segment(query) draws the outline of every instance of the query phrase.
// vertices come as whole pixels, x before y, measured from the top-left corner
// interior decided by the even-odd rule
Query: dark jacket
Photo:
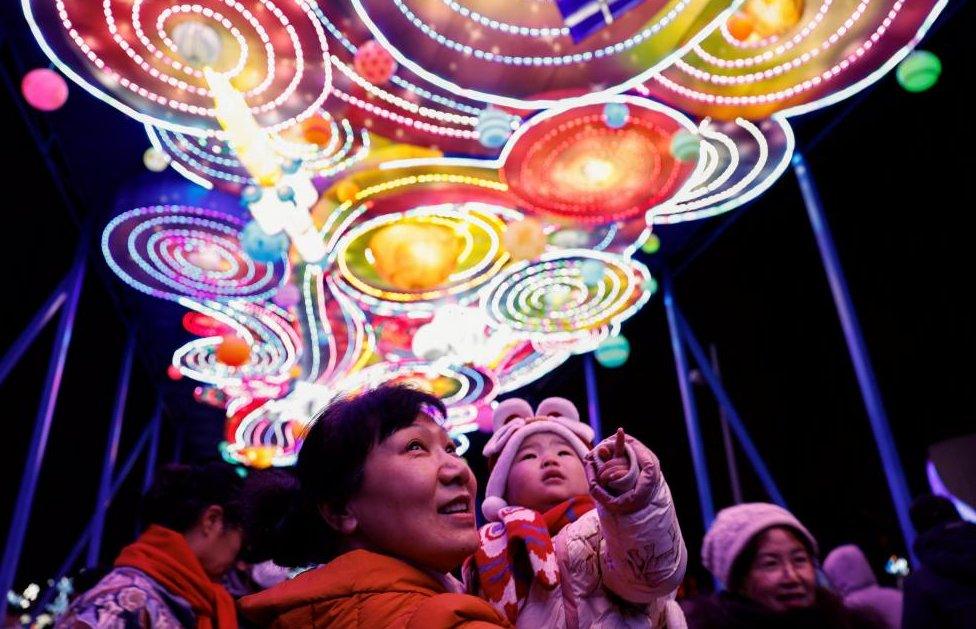
[[[774,613],[744,597],[727,592],[682,603],[689,629],[877,629],[883,625],[878,619],[864,612],[847,609],[839,598],[826,590],[818,588],[816,602],[809,608],[782,613]]]
[[[942,525],[919,536],[915,543],[915,551],[921,565],[919,569],[906,579],[904,587],[904,605],[903,628],[908,629],[938,627],[947,629],[976,627],[976,525],[960,521]]]

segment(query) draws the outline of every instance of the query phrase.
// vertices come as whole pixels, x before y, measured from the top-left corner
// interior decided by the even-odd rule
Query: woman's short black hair
[[[243,506],[241,496],[244,481],[230,465],[218,462],[201,465],[169,464],[158,470],[155,480],[143,501],[143,518],[147,523],[160,525],[183,534],[193,528],[208,507],[218,504],[223,510],[224,525],[241,526],[243,521]]]
[[[249,520],[253,529],[263,531],[252,540],[250,556],[255,559],[273,559],[280,565],[297,567],[327,562],[340,551],[341,538],[325,521],[320,513],[322,505],[341,510],[360,489],[363,481],[365,460],[373,447],[397,431],[410,425],[424,411],[439,421],[446,416],[446,408],[438,398],[405,385],[384,385],[357,396],[340,399],[330,404],[316,416],[306,434],[293,471],[269,475],[266,487],[250,494]]]
[[[754,561],[758,553],[760,541],[769,530],[779,528],[788,532],[804,546],[812,561],[815,557],[814,551],[807,537],[794,527],[787,525],[775,525],[766,528],[753,535],[745,546],[734,560],[729,573],[729,579],[727,585],[728,590],[734,592],[741,592],[743,588]]]

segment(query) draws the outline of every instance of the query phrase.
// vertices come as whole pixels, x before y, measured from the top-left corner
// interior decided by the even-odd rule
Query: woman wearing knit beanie
[[[684,604],[688,627],[709,629],[750,628],[784,628],[797,629],[828,628],[854,629],[883,626],[878,619],[845,608],[839,598],[816,584],[817,541],[792,513],[776,505],[763,503],[745,503],[721,510],[704,538],[702,550],[703,564],[726,589],[716,595]]]

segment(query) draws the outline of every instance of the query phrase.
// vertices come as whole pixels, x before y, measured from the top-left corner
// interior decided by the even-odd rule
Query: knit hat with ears
[[[590,450],[594,437],[593,429],[581,422],[576,408],[570,400],[554,397],[542,401],[534,413],[528,402],[519,398],[510,398],[500,403],[495,410],[493,418],[494,434],[483,449],[483,454],[494,463],[486,487],[486,497],[482,505],[482,512],[488,521],[498,521],[498,510],[508,506],[504,498],[509,473],[518,449],[527,437],[542,432],[551,432],[563,438],[574,450],[582,460]]]

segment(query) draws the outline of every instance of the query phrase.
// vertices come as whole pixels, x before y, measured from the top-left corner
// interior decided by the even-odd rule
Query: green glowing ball
[[[654,234],[650,234],[645,242],[641,246],[641,250],[645,253],[649,254],[653,254],[657,252],[660,248],[661,243],[659,237]]]
[[[626,338],[621,335],[609,337],[600,344],[595,351],[596,360],[602,366],[608,368],[617,368],[623,365],[628,359],[630,352],[630,345]]]
[[[681,161],[692,161],[698,158],[700,150],[700,141],[698,135],[685,131],[680,131],[672,137],[670,148],[670,152],[675,159]]]
[[[898,66],[896,72],[897,79],[902,88],[911,93],[923,92],[931,88],[938,80],[942,70],[942,63],[936,55],[928,51],[916,50],[907,56]]]

